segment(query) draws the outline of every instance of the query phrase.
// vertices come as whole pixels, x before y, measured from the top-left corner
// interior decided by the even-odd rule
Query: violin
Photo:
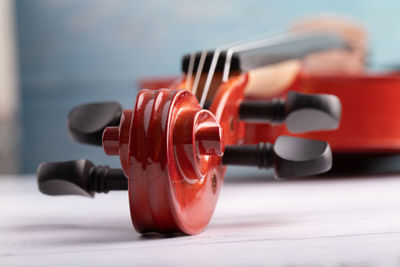
[[[107,155],[120,157],[121,169],[112,169],[107,166],[96,166],[88,160],[81,160],[65,162],[45,162],[40,165],[37,173],[39,189],[42,193],[50,195],[79,195],[93,197],[95,193],[106,193],[113,190],[128,190],[131,216],[134,228],[141,233],[150,232],[196,234],[204,230],[211,218],[224,180],[227,165],[253,166],[266,169],[273,168],[277,179],[314,175],[328,171],[332,165],[332,155],[330,145],[324,141],[277,134],[270,125],[284,124],[288,133],[303,134],[310,131],[333,130],[338,129],[341,115],[341,104],[339,98],[330,94],[319,94],[292,91],[273,95],[282,97],[252,99],[246,96],[246,92],[267,91],[270,84],[266,83],[265,77],[290,79],[275,69],[271,71],[271,66],[278,64],[300,72],[298,68],[307,56],[329,50],[349,51],[349,43],[339,35],[322,33],[306,33],[263,40],[242,45],[236,55],[228,49],[218,49],[211,53],[206,51],[184,57],[188,74],[169,85],[169,89],[144,89],[139,92],[131,109],[123,109],[117,102],[91,103],[75,107],[68,116],[68,129],[73,140],[83,143],[102,146]],[[262,121],[262,132],[248,132],[253,120]],[[224,80],[223,70],[229,68]],[[159,81],[155,81],[156,86],[164,85]]]

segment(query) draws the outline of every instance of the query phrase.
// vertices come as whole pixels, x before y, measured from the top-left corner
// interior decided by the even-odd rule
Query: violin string
[[[189,64],[188,68],[188,72],[185,85],[185,89],[189,91],[191,91],[192,90],[191,85],[192,87],[192,83],[191,81],[193,72],[194,64],[195,59],[196,55],[197,54],[193,53],[191,54],[190,55]]]
[[[231,47],[227,50],[226,56],[223,73],[223,77],[222,81],[225,82],[228,80],[230,71],[231,62],[234,52],[240,52],[248,50],[256,49],[279,44],[286,40],[290,40],[290,37],[287,32],[282,34],[268,37],[264,39],[240,45]]]
[[[202,108],[204,106],[212,80],[214,76],[216,66],[220,55],[221,50],[222,49],[218,48],[214,51],[212,61],[210,66],[209,71],[207,75],[206,82],[199,102]]]
[[[220,55],[223,50],[237,45],[250,42],[252,40],[258,39],[267,35],[277,34],[278,30],[273,30],[275,31],[267,31],[256,35],[249,38],[243,39],[238,41],[223,45],[219,47],[214,51],[213,56],[209,70],[200,100],[200,105],[203,107],[205,103],[215,72],[218,60]],[[283,30],[279,30],[280,33]]]
[[[196,95],[197,90],[201,75],[204,65],[205,60],[207,55],[207,50],[203,50],[205,51],[202,51],[199,62],[197,69],[195,78],[192,89],[191,88],[191,93],[194,95]]]
[[[300,30],[305,27],[298,27],[300,26],[289,29],[281,29],[279,34],[272,35],[272,34],[268,37],[264,39],[257,40],[251,43],[243,43],[237,47],[233,47],[229,48],[226,54],[226,58],[223,73],[223,77],[222,81],[225,82],[229,79],[229,77],[231,62],[234,52],[238,52],[246,50],[256,49],[270,45],[274,45],[272,39],[278,38],[278,39],[282,38],[281,42],[286,40],[284,39],[286,38],[290,39],[292,33]],[[313,32],[322,30],[328,26],[332,26],[339,25],[341,21],[326,21],[318,23],[311,28],[307,30],[301,34],[305,34],[308,32]],[[275,44],[279,44],[279,41]],[[271,43],[268,42],[272,41]]]
[[[243,39],[233,43],[224,45],[219,47],[214,51],[212,60],[200,100],[200,104],[203,108],[211,85],[212,80],[214,76],[217,63],[220,55],[223,49],[227,49],[225,62],[223,70],[223,77],[222,82],[226,82],[229,77],[231,62],[234,52],[243,51],[249,49],[255,49],[278,44],[286,40],[290,40],[290,33],[294,31],[294,27],[292,31],[285,28],[280,29],[271,31],[267,31],[256,35],[249,38]],[[322,29],[329,25],[335,25],[340,23],[335,21],[335,22],[321,24],[314,26],[313,31]]]
[[[288,41],[295,38],[291,33],[295,31],[296,28],[293,28],[293,30],[287,30],[281,34],[273,36],[267,37],[267,38],[239,45],[235,47],[232,47],[227,50],[225,62],[224,66],[222,82],[226,82],[229,78],[230,69],[231,63],[232,58],[234,53],[240,52],[248,50],[256,49],[273,45],[277,45],[283,42]],[[329,22],[321,23],[317,25],[313,26],[312,30],[307,30],[299,34],[306,35],[311,35],[315,34],[315,32],[323,29],[330,25],[334,26],[339,24],[339,20],[334,22]],[[301,29],[301,27],[297,27],[297,29]]]

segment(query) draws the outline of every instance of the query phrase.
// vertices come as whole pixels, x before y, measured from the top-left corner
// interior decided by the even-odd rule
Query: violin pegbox
[[[106,127],[103,136],[103,146],[107,155],[119,155],[124,172],[128,179],[129,198],[132,221],[137,231],[142,232],[159,232],[163,233],[178,232],[189,234],[194,234],[203,230],[208,223],[214,210],[223,178],[224,169],[221,164],[221,157],[224,151],[224,147],[221,127],[212,113],[201,108],[194,96],[190,92],[164,89],[154,91],[142,90],[137,97],[134,111],[124,110],[119,127]]]
[[[161,233],[180,232],[192,235],[203,230],[207,225],[213,213],[224,177],[225,165],[244,165],[267,169],[275,168],[276,178],[283,178],[316,174],[329,170],[331,166],[331,150],[326,142],[283,136],[278,138],[275,144],[241,145],[227,135],[231,127],[225,124],[221,127],[217,118],[224,123],[225,114],[216,112],[217,117],[208,110],[202,109],[194,95],[184,90],[160,89],[162,90],[142,90],[137,97],[134,111],[124,110],[119,127],[107,127],[103,134],[103,147],[107,155],[119,155],[124,172],[128,180],[129,199],[132,220],[136,230],[143,233],[156,231]],[[239,103],[232,100],[232,111],[237,110]],[[224,144],[225,139],[228,143],[226,154]]]

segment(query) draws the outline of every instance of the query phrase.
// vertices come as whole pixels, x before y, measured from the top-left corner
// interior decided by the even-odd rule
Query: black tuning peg
[[[122,108],[120,104],[116,102],[104,102],[100,103],[93,103],[81,105],[73,108],[68,115],[68,128],[70,135],[75,141],[88,144],[102,146],[102,134],[104,129],[109,126],[118,126],[119,124],[122,111]]]
[[[328,143],[321,141],[285,136],[280,136],[273,145],[269,143],[262,143],[255,145],[231,145],[225,147],[225,152],[222,159],[223,164],[228,165],[255,166],[267,169],[274,168],[276,179],[319,174],[330,170],[332,166],[332,156],[330,147]]]
[[[245,101],[240,104],[239,111],[239,117],[243,120],[263,122],[274,124],[278,124],[285,123],[287,128],[290,132],[297,133],[320,130],[331,130],[339,128],[341,113],[341,104],[339,98],[333,95],[325,94],[309,94],[293,92],[289,92],[286,100],[282,99],[273,99],[269,101]]]
[[[43,193],[49,195],[78,195],[82,196],[93,197],[95,192],[100,193],[107,193],[112,190],[127,190],[127,180],[121,169],[111,169],[107,166],[95,166],[90,160],[83,160],[60,162],[45,162],[40,164],[37,171],[37,179],[39,190]]]

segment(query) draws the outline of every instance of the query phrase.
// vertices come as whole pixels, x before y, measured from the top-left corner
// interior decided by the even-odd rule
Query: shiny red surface
[[[251,143],[268,140],[272,141],[280,135],[290,135],[327,141],[331,145],[333,152],[343,152],[347,153],[362,152],[398,152],[400,149],[400,123],[395,122],[399,121],[400,109],[400,78],[397,74],[387,75],[372,75],[368,74],[354,75],[321,75],[301,74],[296,82],[289,87],[285,92],[292,90],[308,93],[324,93],[336,95],[340,98],[342,105],[342,114],[340,126],[337,130],[331,131],[323,131],[300,134],[293,134],[287,131],[285,126],[270,127],[270,125],[246,123],[246,143]]]
[[[352,152],[361,152],[365,151],[376,152],[400,151],[400,121],[399,117],[400,113],[400,77],[394,76],[390,77],[374,75],[330,76],[303,75],[300,83],[299,88],[305,92],[312,93],[326,93],[333,94],[339,97],[342,103],[342,111],[343,113],[340,126],[338,130],[330,132],[326,131],[322,132],[309,133],[303,136],[327,140],[335,151]]]
[[[224,151],[224,144],[234,144],[243,142],[244,134],[244,123],[238,120],[238,107],[244,96],[244,85],[247,81],[247,74],[231,79],[220,88],[214,98],[209,111],[201,108],[196,98],[189,92],[182,90],[163,89],[157,90],[143,90],[138,94],[134,110],[124,110],[119,127],[107,127],[103,134],[103,146],[107,155],[119,155],[124,173],[128,177],[129,198],[132,221],[136,230],[141,233],[150,232],[170,233],[175,232],[182,232],[188,234],[194,234],[204,230],[212,216],[223,180],[226,168],[221,163],[221,157]]]
[[[124,110],[122,114],[120,119],[120,123],[119,127],[108,127],[104,130],[102,139],[104,151],[107,155],[114,156],[119,156],[121,164],[122,169],[126,177],[129,177],[129,165],[128,161],[129,157],[128,153],[129,143],[130,134],[129,133],[131,126],[132,114],[132,110]]]
[[[120,156],[122,165],[128,180],[129,198],[132,221],[136,230],[141,233],[150,232],[170,233],[181,232],[188,234],[194,234],[203,230],[207,225],[213,213],[224,176],[224,170],[221,166],[220,162],[224,149],[223,131],[214,115],[210,111],[202,109],[193,95],[186,91],[180,90],[162,89],[160,90],[143,90],[139,93],[133,113],[130,109],[125,111],[119,127],[108,127],[103,134],[103,143],[104,149],[107,154]]]

